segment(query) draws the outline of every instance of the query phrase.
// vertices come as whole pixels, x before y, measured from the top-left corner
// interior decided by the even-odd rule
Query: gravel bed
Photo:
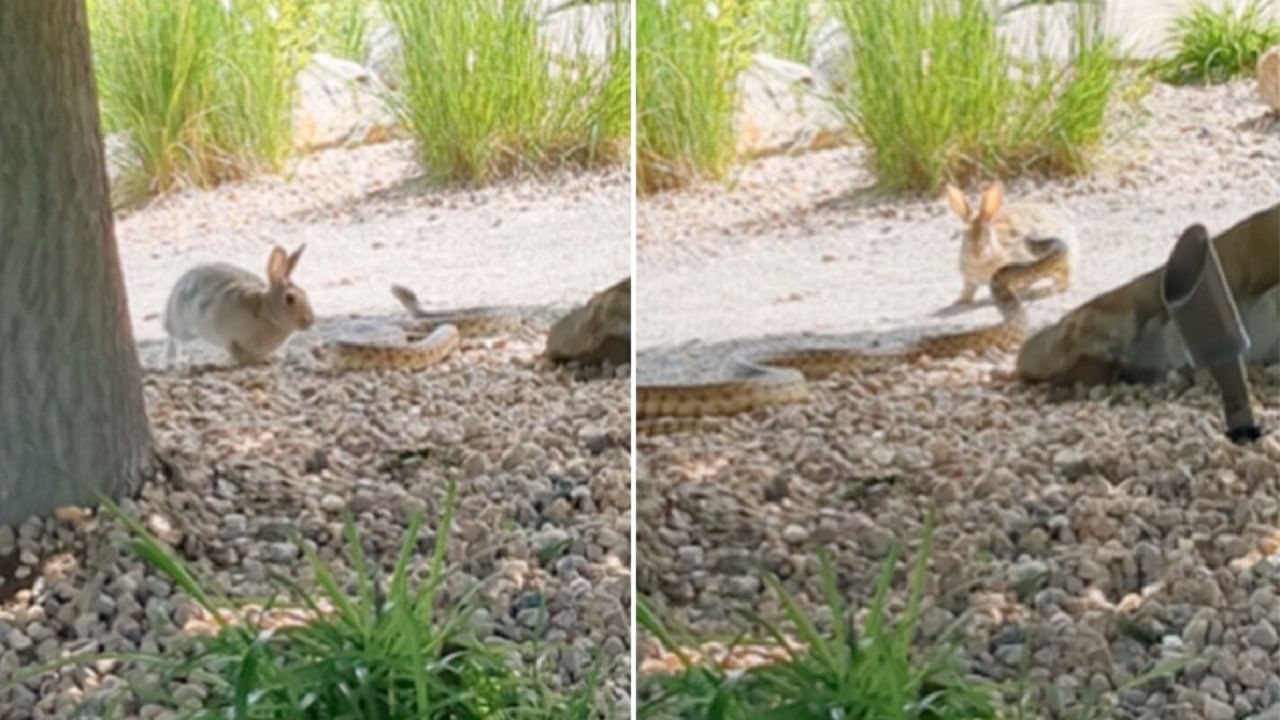
[[[757,563],[780,576],[821,624],[831,620],[819,594],[818,546],[831,550],[845,597],[863,604],[894,540],[908,548],[894,587],[897,607],[926,513],[936,508],[935,548],[919,642],[934,642],[951,622],[966,617],[962,657],[973,676],[1003,680],[1019,676],[1024,659],[1048,717],[1060,718],[1090,695],[1102,697],[1104,718],[1280,720],[1280,367],[1254,371],[1254,392],[1270,434],[1253,447],[1235,447],[1223,439],[1217,389],[1205,378],[1179,372],[1156,385],[1073,390],[1030,387],[1008,381],[1013,355],[992,353],[815,382],[812,402],[713,423],[703,432],[640,439],[637,449],[637,588],[699,637],[722,637],[742,629],[741,608],[779,619],[782,608],[758,576]],[[905,341],[920,331],[995,322],[990,304],[963,315],[937,315],[959,292],[953,217],[937,197],[886,198],[873,193],[864,149],[855,147],[757,162],[741,170],[733,189],[704,185],[643,200],[639,205],[637,377],[643,382],[706,379],[729,352],[740,348]],[[1006,197],[1057,203],[1079,219],[1084,252],[1075,288],[1030,306],[1033,324],[1046,323],[1098,293],[1162,263],[1179,230],[1194,221],[1219,230],[1280,199],[1280,119],[1267,117],[1250,80],[1207,89],[1156,87],[1135,112],[1121,113],[1098,173],[1075,181],[1018,180],[1007,184]],[[1131,689],[1125,683],[1167,660],[1195,658],[1176,676]],[[642,640],[641,662],[658,654]]]
[[[144,366],[146,398],[157,447],[177,469],[173,476],[148,483],[136,498],[122,502],[215,587],[235,598],[257,598],[271,589],[272,572],[306,583],[312,574],[289,539],[295,532],[349,581],[341,534],[343,512],[352,512],[370,556],[389,569],[412,510],[428,513],[417,562],[425,564],[450,476],[458,481],[459,503],[448,559],[458,567],[445,601],[479,579],[497,577],[485,593],[488,636],[495,642],[531,639],[540,599],[547,607],[545,668],[552,683],[578,686],[596,661],[605,667],[604,700],[628,714],[631,610],[629,367],[587,373],[536,364],[550,320],[629,272],[629,182],[621,170],[517,180],[478,191],[434,191],[421,186],[409,143],[395,142],[310,155],[294,164],[290,177],[262,177],[204,192],[184,192],[118,215],[117,227],[135,332]],[[0,527],[0,681],[20,668],[82,651],[167,650],[193,615],[189,601],[166,580],[127,553],[124,529],[110,518],[72,513]],[[190,264],[217,259],[262,272],[271,243],[293,247],[309,243],[295,279],[307,290],[320,321],[313,330],[296,336],[265,366],[231,369],[222,354],[195,343],[188,348],[195,371],[164,367],[159,316],[171,284]],[[518,307],[530,321],[530,332],[503,339],[469,340],[445,363],[422,372],[337,373],[322,366],[309,350],[348,322],[389,322],[404,316],[386,288],[394,281],[411,286],[432,309],[479,305]],[[123,682],[123,667],[107,661],[88,668],[66,668],[0,695],[0,719],[67,718],[73,706]],[[142,706],[115,717],[173,718],[157,706]],[[174,697],[196,707],[204,691],[196,686],[175,689]]]
[[[778,575],[820,621],[831,620],[820,595],[817,546],[832,552],[844,593],[855,606],[865,602],[892,541],[909,547],[896,583],[899,592],[928,510],[935,507],[937,528],[920,643],[932,642],[955,619],[968,613],[964,657],[973,675],[999,680],[1015,678],[1029,652],[1030,679],[1042,684],[1050,717],[1061,717],[1089,692],[1102,692],[1111,709],[1103,718],[1275,718],[1280,706],[1280,368],[1252,375],[1269,435],[1255,447],[1239,448],[1222,439],[1216,388],[1183,373],[1158,386],[1050,391],[990,380],[1011,357],[943,361],[857,380],[845,378],[817,382],[812,403],[735,419],[705,433],[640,440],[637,476],[637,584],[681,623],[708,637],[741,629],[741,608],[781,619],[781,606],[760,580],[755,563]],[[1175,678],[1121,691],[1121,685],[1167,659],[1197,657]]]
[[[613,670],[606,690],[623,706],[629,690],[629,368],[618,368],[615,376],[579,381],[571,371],[539,369],[526,360],[538,348],[522,342],[495,348],[477,342],[429,372],[336,373],[318,366],[299,344],[287,359],[269,367],[148,374],[146,396],[157,444],[178,470],[171,479],[146,484],[138,499],[122,503],[214,586],[237,598],[261,597],[271,591],[270,573],[307,581],[311,574],[290,538],[295,531],[323,558],[347,573],[341,533],[343,512],[353,512],[368,551],[389,569],[412,511],[427,511],[425,538],[433,537],[450,476],[459,482],[459,506],[448,560],[459,565],[447,594],[454,598],[477,579],[499,576],[487,593],[489,630],[495,641],[531,639],[539,597],[548,605],[547,640],[566,644],[551,662],[565,684],[581,682],[590,661],[610,662]],[[84,650],[126,651],[168,647],[192,613],[189,604],[164,578],[128,554],[125,533],[113,519],[98,517],[69,522],[50,516],[0,529],[0,557],[16,550],[22,566],[41,564],[33,585],[0,605],[0,673]],[[0,696],[0,717],[61,718],[92,687],[117,682],[115,665],[100,669],[67,669]],[[143,708],[135,717],[166,717],[156,708]]]

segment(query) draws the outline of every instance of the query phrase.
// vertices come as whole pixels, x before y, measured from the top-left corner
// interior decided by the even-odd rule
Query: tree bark
[[[115,242],[84,0],[0,0],[0,523],[9,523],[68,504],[92,504],[95,490],[114,496],[134,489],[155,463],[141,385],[141,369],[130,325],[125,288]]]

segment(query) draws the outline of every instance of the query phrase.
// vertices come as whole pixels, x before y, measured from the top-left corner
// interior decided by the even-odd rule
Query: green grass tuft
[[[624,159],[630,132],[630,78],[629,47],[625,13],[618,13],[604,62],[586,56],[556,57],[539,32],[538,9],[531,0],[453,0],[449,2],[423,2],[419,0],[383,0],[383,9],[401,37],[404,55],[400,96],[393,99],[393,109],[417,140],[421,162],[431,181],[467,184],[484,184],[516,172],[566,164],[591,167]]]
[[[1262,0],[1250,0],[1238,11],[1231,2],[1215,4],[1199,1],[1175,20],[1168,41],[1174,52],[1173,56],[1157,65],[1158,74],[1164,81],[1176,84],[1219,83],[1251,72],[1263,51],[1280,42],[1280,14],[1269,17],[1263,12],[1267,3]]]
[[[775,577],[765,579],[782,601],[786,622],[795,629],[795,639],[808,646],[805,651],[792,653],[788,660],[752,668],[734,676],[711,666],[686,664],[685,671],[669,676],[657,675],[642,677],[638,717],[659,720],[674,718],[717,720],[780,719],[799,720],[828,720],[833,717],[893,720],[978,720],[1003,717],[998,686],[968,681],[957,662],[954,643],[945,640],[924,653],[912,650],[912,639],[919,621],[932,534],[932,520],[926,528],[923,545],[909,574],[907,605],[898,621],[888,618],[888,594],[901,551],[896,546],[884,563],[861,630],[843,622],[848,616],[828,555],[822,552],[822,590],[835,627],[822,633],[805,615],[797,599],[785,591]],[[681,641],[665,626],[642,599],[637,608],[638,623],[672,652],[677,652]],[[780,645],[785,644],[781,626],[752,615],[753,625]]]
[[[647,193],[678,187],[696,179],[720,180],[732,165],[735,153],[734,111],[737,98],[736,81],[747,63],[752,36],[746,22],[748,8],[736,0],[711,4],[701,0],[636,0],[637,47],[636,66],[637,98],[637,179],[640,192]]]
[[[776,577],[766,574],[764,579],[781,602],[784,622],[804,650],[789,651],[785,660],[729,673],[709,663],[694,662],[684,648],[696,648],[697,640],[668,626],[643,597],[637,599],[637,625],[680,661],[683,669],[673,674],[644,674],[639,677],[636,709],[641,720],[828,720],[832,718],[874,718],[878,720],[1012,720],[1045,716],[1048,708],[1040,706],[1029,678],[1034,638],[1029,636],[1019,677],[1005,682],[976,680],[967,674],[962,658],[963,614],[926,648],[913,643],[922,614],[925,585],[933,541],[934,515],[928,514],[913,564],[907,575],[905,606],[895,619],[890,617],[890,590],[901,555],[901,545],[894,544],[882,566],[860,627],[855,627],[842,595],[827,551],[819,550],[821,600],[833,627],[822,631],[807,615],[798,598],[786,591]],[[1116,693],[1171,678],[1197,658],[1187,655],[1166,659],[1116,687]],[[1087,690],[1066,716],[1073,720],[1098,720],[1107,716],[1107,700]],[[788,647],[783,625],[746,612],[752,628],[771,645]],[[726,644],[730,648],[744,644],[746,634]]]
[[[903,0],[886,4],[862,0],[830,0],[831,10],[854,41],[848,91],[836,100],[848,123],[872,149],[872,163],[882,188],[893,191],[936,191],[948,180],[963,183],[976,176],[1004,177],[1026,173],[1071,174],[1087,171],[1091,152],[1102,138],[1106,114],[1120,71],[1113,42],[1102,35],[1097,6],[1074,4],[1071,59],[1066,64],[1044,57],[1028,60],[1015,57],[997,31],[999,19],[985,0]]]
[[[138,164],[118,193],[136,194],[163,191],[184,185],[206,187],[264,169],[279,170],[291,150],[291,117],[294,75],[302,65],[301,38],[295,35],[296,7],[288,1],[244,0],[226,4],[213,0],[178,2],[170,0],[92,0],[89,5],[95,69],[105,131],[125,133]]]
[[[760,30],[759,49],[774,56],[808,65],[812,52],[814,26],[817,19],[814,11],[822,6],[807,0],[754,0],[750,6],[750,21]]]
[[[374,18],[373,11],[377,6],[369,0],[297,0],[301,18],[315,50],[362,64],[368,57],[371,27]]]
[[[262,605],[267,609],[284,606],[316,612],[316,617],[303,624],[261,631],[224,620],[217,612],[237,604],[205,587],[188,566],[134,519],[122,513],[109,499],[100,498],[105,508],[130,530],[132,551],[165,576],[218,622],[215,635],[182,640],[162,652],[71,656],[42,667],[25,669],[11,683],[21,683],[57,668],[108,659],[123,660],[133,667],[128,685],[91,701],[112,709],[129,699],[171,709],[187,720],[234,718],[241,720],[445,720],[517,719],[594,720],[612,715],[597,694],[600,666],[577,689],[563,690],[540,674],[539,665],[547,657],[538,646],[497,642],[478,633],[478,597],[484,581],[442,599],[452,571],[444,563],[456,504],[456,484],[451,480],[443,512],[436,522],[432,552],[425,560],[415,556],[424,520],[420,512],[411,518],[388,581],[364,555],[359,535],[350,519],[344,525],[348,563],[356,578],[350,588],[305,544],[300,544],[317,588],[309,590],[284,577],[272,577],[281,592]],[[197,705],[175,700],[174,687],[197,680],[208,692]]]

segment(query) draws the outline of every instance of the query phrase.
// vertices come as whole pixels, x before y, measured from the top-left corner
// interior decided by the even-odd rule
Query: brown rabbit
[[[964,285],[957,304],[972,304],[977,289],[988,284],[996,271],[1008,264],[1026,262],[1036,258],[1026,240],[1057,238],[1067,246],[1069,265],[1075,265],[1077,238],[1073,220],[1064,212],[1047,205],[1027,203],[1005,204],[1002,184],[996,182],[983,190],[977,211],[973,210],[960,190],[949,184],[946,189],[947,201],[954,213],[967,223],[962,235],[959,263]],[[1057,293],[1068,290],[1071,272],[1053,287]]]
[[[305,244],[288,256],[281,247],[274,247],[269,258],[266,283],[256,275],[226,263],[202,264],[187,271],[176,283],[168,299],[163,322],[168,335],[167,358],[170,365],[175,361],[178,344],[199,338],[225,349],[238,364],[261,363],[294,332],[312,327],[314,316],[307,295],[289,279],[304,249]]]

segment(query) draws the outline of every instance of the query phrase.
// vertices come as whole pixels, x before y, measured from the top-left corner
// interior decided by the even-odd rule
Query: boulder
[[[852,62],[852,43],[842,24],[833,18],[823,24],[814,32],[810,57],[810,67],[821,89],[833,92],[840,92],[846,89],[849,67]]]
[[[629,17],[627,4],[619,2],[591,3],[552,7],[544,15],[539,27],[539,33],[542,41],[554,57],[572,59],[584,55],[597,62],[604,62],[613,44],[614,28],[621,24],[625,43],[630,34],[626,24]]]
[[[1017,373],[1023,381],[1069,386],[1078,383],[1092,385],[1116,382],[1146,383],[1163,380],[1170,370],[1185,368],[1192,362],[1182,336],[1164,303],[1162,289],[1164,264],[1089,300],[1060,317],[1057,322],[1039,329],[1024,342],[1017,357]],[[1243,355],[1246,364],[1271,365],[1280,363],[1280,327],[1275,320],[1280,308],[1280,203],[1259,211],[1212,237],[1225,279],[1237,303],[1238,315],[1252,341]]]
[[[373,73],[359,64],[316,52],[297,78],[297,97],[293,113],[294,147],[304,151],[340,145],[353,145],[387,140],[392,136],[396,121],[383,102],[387,87]]]
[[[103,137],[105,161],[110,186],[114,188],[129,179],[130,175],[141,169],[140,159],[127,131],[118,131]]]
[[[1259,57],[1256,74],[1259,93],[1264,101],[1273,112],[1280,114],[1280,45],[1276,45],[1265,52]]]
[[[836,146],[849,141],[846,124],[807,66],[757,52],[740,79],[741,93],[735,120],[738,156],[744,159],[786,153],[798,153]]]
[[[368,49],[364,64],[384,86],[391,89],[397,89],[399,84],[400,64],[402,62],[403,48],[399,34],[389,22],[378,22],[373,25],[368,37]]]
[[[617,367],[630,362],[631,344],[630,311],[630,277],[596,294],[586,304],[573,310],[554,324],[549,333],[546,346],[546,356],[555,363],[575,362],[581,365],[599,365],[606,361]]]
[[[129,207],[146,198],[152,189],[151,180],[143,170],[142,160],[128,131],[118,131],[103,137],[105,162],[111,195],[112,208],[117,209]]]

